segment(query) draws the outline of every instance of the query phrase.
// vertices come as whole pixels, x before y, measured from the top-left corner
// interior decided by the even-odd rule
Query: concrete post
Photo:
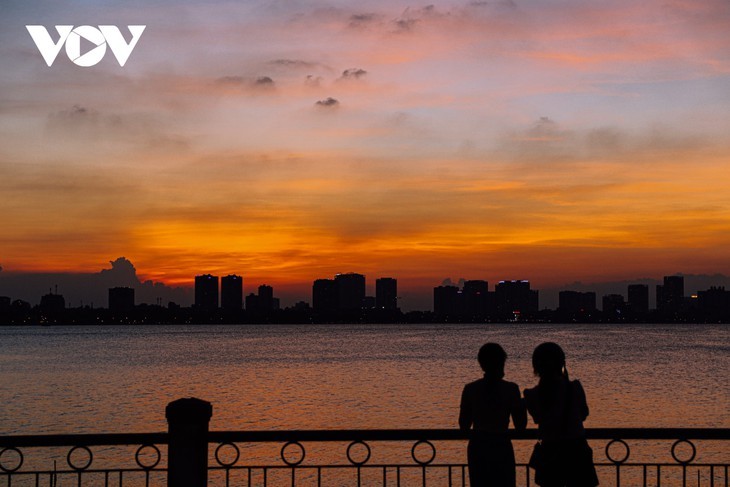
[[[209,421],[212,415],[212,405],[208,402],[195,398],[182,398],[169,403],[166,408],[166,416],[168,423],[169,440],[168,451],[168,487],[207,487],[208,449],[208,429]]]

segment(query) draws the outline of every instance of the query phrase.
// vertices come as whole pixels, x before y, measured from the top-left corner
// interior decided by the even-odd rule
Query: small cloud
[[[451,278],[446,278],[442,281],[441,285],[444,286],[456,286],[460,288],[462,288],[465,282],[465,278],[459,278],[457,282],[453,282]]]
[[[310,62],[302,60],[290,59],[278,59],[269,62],[270,65],[279,66],[289,68],[305,68],[310,69],[319,65],[318,63]]]
[[[337,99],[331,97],[325,98],[327,99],[316,101],[315,106],[326,108],[334,108],[338,107],[340,103]]]
[[[380,15],[373,13],[364,13],[362,14],[355,14],[350,16],[349,21],[349,26],[354,28],[358,28],[365,27],[375,22],[377,22],[381,19]]]
[[[367,73],[364,69],[356,68],[353,68],[344,70],[340,79],[350,80],[363,78]]]
[[[267,76],[263,76],[256,79],[255,84],[258,86],[274,87],[274,83],[273,79]]]
[[[107,118],[100,117],[99,113],[96,111],[77,104],[70,108],[49,114],[47,124],[47,128],[53,133],[68,135],[72,133],[78,133],[84,136],[94,136],[102,129],[104,124],[110,124],[118,121]]]
[[[239,76],[225,76],[216,79],[216,83],[227,86],[247,89],[270,89],[275,87],[275,82],[270,76],[261,76],[254,78]]]
[[[431,4],[418,9],[406,8],[401,17],[393,21],[397,32],[408,32],[414,29],[417,23],[424,20],[443,17],[449,15],[449,13],[444,14],[437,11],[435,6]]]
[[[225,76],[217,79],[216,82],[224,84],[242,84],[245,82],[245,78],[241,76]]]
[[[72,108],[56,112],[50,115],[52,120],[64,123],[67,122],[87,122],[97,120],[98,113],[81,105],[75,104]]]
[[[322,77],[318,76],[311,75],[307,75],[305,79],[305,85],[309,86],[310,87],[318,87],[320,86],[323,79]]]
[[[410,31],[414,28],[418,21],[418,19],[396,19],[394,22],[397,31],[402,32],[406,32]]]
[[[560,129],[560,126],[553,120],[548,117],[544,116],[539,118],[525,134],[522,138],[522,140],[535,142],[553,142],[563,140],[566,136],[566,132]]]

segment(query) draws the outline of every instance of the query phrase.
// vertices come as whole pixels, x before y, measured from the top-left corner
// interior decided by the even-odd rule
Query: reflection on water
[[[456,428],[461,387],[481,374],[475,358],[479,346],[486,341],[499,341],[508,352],[507,377],[524,388],[536,383],[530,364],[531,351],[542,341],[556,341],[565,348],[571,377],[580,379],[587,392],[591,412],[587,427],[728,427],[730,423],[730,328],[724,325],[557,326],[553,325],[285,326],[192,326],[0,328],[0,393],[5,407],[0,434],[142,431],[165,431],[164,406],[178,397],[199,397],[214,403],[212,430],[342,428]]]
[[[200,397],[213,403],[212,430],[407,428],[456,428],[462,385],[481,376],[475,357],[478,349],[486,341],[497,341],[508,351],[507,378],[525,388],[535,384],[529,359],[536,344],[554,340],[565,348],[571,377],[580,379],[586,389],[591,412],[586,427],[730,427],[730,328],[724,325],[564,325],[410,325],[263,326],[188,326],[0,328],[0,395],[4,404],[0,425],[1,435],[94,432],[146,432],[167,430],[163,412],[167,403],[181,397]],[[308,444],[307,458],[343,462],[345,445]],[[464,444],[445,441],[438,446],[438,461],[464,461]],[[279,445],[243,445],[247,458],[278,458]],[[632,449],[633,462],[661,451],[669,459],[668,442],[643,442],[648,447]],[[374,447],[374,456],[392,459],[400,452],[409,457],[410,444]],[[716,442],[704,448],[699,441],[700,452],[727,462],[728,446]],[[515,442],[519,461],[527,458],[533,442]],[[592,442],[602,460],[605,442]],[[103,463],[106,451],[100,448],[94,461]]]

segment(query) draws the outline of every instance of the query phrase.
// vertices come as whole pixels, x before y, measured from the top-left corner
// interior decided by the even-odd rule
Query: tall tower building
[[[313,310],[317,312],[330,313],[336,311],[338,308],[338,296],[337,287],[334,279],[318,279],[313,282],[312,297],[312,304]]]
[[[663,285],[657,285],[656,289],[657,305],[657,310],[664,313],[677,313],[683,308],[684,300],[684,276],[664,276]]]
[[[628,285],[628,307],[631,312],[635,314],[646,314],[649,310],[649,289],[648,285],[638,284]]]
[[[453,318],[462,314],[463,304],[463,295],[457,286],[445,285],[434,287],[434,313],[440,318]]]
[[[487,316],[488,308],[488,282],[485,280],[468,280],[464,282],[462,291],[464,304],[464,312],[469,319],[474,319],[479,320],[483,319]]]
[[[218,309],[219,281],[218,276],[214,276],[209,274],[195,276],[195,306],[202,310],[209,311]]]
[[[348,311],[361,310],[366,293],[365,276],[357,273],[347,273],[345,274],[336,274],[335,280],[338,296],[338,309],[341,311]]]
[[[559,311],[569,315],[574,315],[582,313],[590,313],[596,311],[596,292],[590,292],[568,291],[559,291]]]
[[[530,282],[526,280],[512,280],[510,281],[500,281],[495,287],[495,297],[497,312],[501,318],[515,318],[536,313],[538,310],[538,291],[530,289]]]
[[[266,311],[270,311],[275,309],[274,302],[273,291],[273,287],[265,284],[259,286],[258,291],[258,304],[261,310]]]
[[[241,310],[243,306],[243,280],[241,276],[235,275],[228,275],[221,278],[221,308],[228,310]]]
[[[375,307],[378,309],[391,310],[395,310],[398,308],[397,303],[397,280],[393,278],[386,278],[380,278],[376,280],[376,286]]]

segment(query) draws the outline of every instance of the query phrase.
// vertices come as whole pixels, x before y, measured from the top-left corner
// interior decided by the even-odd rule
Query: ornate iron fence
[[[207,431],[211,411],[210,404],[193,399],[172,402],[167,409],[168,433],[6,436],[0,438],[0,487],[26,486],[139,486],[202,487],[207,486],[328,486],[337,487],[360,486],[468,486],[468,468],[465,462],[465,442],[471,434],[458,430],[432,429],[406,430]],[[602,485],[659,487],[680,486],[728,487],[730,462],[730,429],[674,428],[595,428],[586,430],[593,449]],[[517,453],[518,486],[534,486],[533,473],[525,463],[537,434],[537,430],[509,431]]]

